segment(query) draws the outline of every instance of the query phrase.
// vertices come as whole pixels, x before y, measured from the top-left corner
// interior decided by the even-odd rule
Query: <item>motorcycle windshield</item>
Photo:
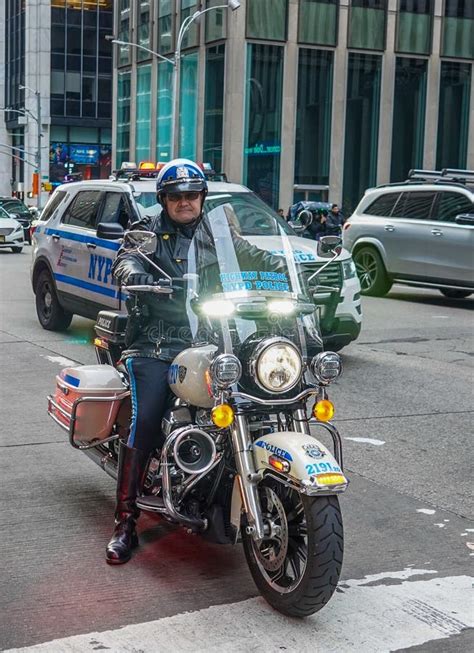
[[[209,334],[221,333],[220,342],[224,351],[233,352],[255,335],[286,337],[296,344],[304,357],[308,356],[308,346],[322,348],[315,315],[315,308],[300,265],[301,255],[293,232],[271,210],[262,210],[260,215],[254,207],[251,218],[252,226],[251,235],[247,234],[248,215],[226,201],[209,211],[196,228],[188,254],[187,295],[187,311],[194,342],[209,342]],[[255,224],[260,224],[261,236],[255,234]]]

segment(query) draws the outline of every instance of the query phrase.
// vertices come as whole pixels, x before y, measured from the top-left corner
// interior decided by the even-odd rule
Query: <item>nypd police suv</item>
[[[100,237],[107,225],[118,224],[124,228],[146,215],[152,215],[162,210],[156,199],[156,172],[137,170],[136,166],[131,170],[120,171],[113,179],[69,183],[58,187],[49,200],[33,235],[33,254],[31,276],[39,322],[47,330],[64,330],[69,326],[74,314],[93,319],[104,309],[124,311],[126,295],[123,289],[115,284],[112,274],[112,264],[120,242]],[[343,249],[340,256],[323,271],[319,278],[320,285],[315,300],[319,307],[322,333],[327,347],[333,350],[341,348],[358,337],[361,325],[360,286],[350,253]],[[204,209],[208,211],[223,203],[231,203],[245,229],[242,235],[257,246],[276,253],[277,239],[265,230],[271,222],[265,216],[275,215],[272,209],[245,186],[211,179]],[[291,227],[281,218],[281,226],[295,242],[295,256],[309,276],[327,261],[317,258],[317,242],[297,236]]]

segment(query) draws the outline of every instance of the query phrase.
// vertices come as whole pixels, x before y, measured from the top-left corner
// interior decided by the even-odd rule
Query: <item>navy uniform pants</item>
[[[161,430],[161,422],[167,406],[167,398],[169,393],[168,374],[170,363],[153,358],[146,358],[135,357],[126,359],[126,366],[129,373],[132,411],[130,431],[127,446],[142,450],[148,453],[157,448],[161,448],[164,442],[164,437]]]

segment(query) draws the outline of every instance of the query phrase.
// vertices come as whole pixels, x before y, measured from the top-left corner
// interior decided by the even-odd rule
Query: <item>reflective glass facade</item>
[[[470,94],[472,79],[472,64],[443,61],[441,65],[438,129],[436,164],[438,170],[446,167],[453,168],[465,168],[467,160],[467,150],[469,135],[469,124]]]
[[[283,48],[279,46],[256,44],[247,44],[246,100],[245,121],[244,168],[244,183],[257,193],[268,204],[277,209],[279,194],[279,182],[281,147],[282,78],[283,74]]]
[[[286,40],[287,0],[254,0],[245,3],[247,12],[247,38],[275,40]]]
[[[150,137],[151,97],[151,65],[142,65],[137,68],[136,109],[136,116],[135,159],[137,162],[150,159]]]
[[[207,43],[227,37],[226,20],[227,22],[226,10],[222,9],[218,9],[207,12],[205,19],[205,39]],[[212,7],[222,6],[222,0],[207,0],[206,5],[206,9]]]
[[[385,46],[386,14],[387,4],[387,0],[351,0],[349,22],[348,47],[360,49],[379,50],[384,50]]]
[[[156,144],[156,161],[165,162],[171,160],[171,141],[172,103],[172,79],[173,69],[171,65],[165,62],[160,62],[158,66],[157,105]]]
[[[448,57],[456,57],[474,60],[474,0],[445,0],[444,9],[442,48],[442,55]]]
[[[151,36],[151,0],[141,0],[136,3],[137,9],[137,43],[148,49],[152,49]],[[144,50],[137,49],[137,60],[140,61],[151,58],[152,55]]]
[[[5,61],[6,65],[5,76],[6,81],[5,88],[5,106],[15,108],[23,106],[24,102],[24,91],[19,89],[19,85],[25,82],[24,76],[25,70],[25,40],[24,36],[25,22],[25,8],[24,3],[20,0],[3,0],[6,2],[5,9]],[[10,114],[7,118],[15,119],[14,114]]]
[[[180,107],[179,134],[179,147],[178,156],[192,159],[196,159],[197,119],[198,81],[198,52],[193,52],[183,56],[181,62]]]
[[[329,185],[329,169],[331,138],[332,82],[333,74],[333,53],[329,51],[301,48],[299,52],[296,137],[295,168],[295,184],[314,185]]]
[[[423,168],[423,154],[425,123],[427,72],[428,62],[422,59],[399,58],[396,62],[394,102],[390,182],[406,180],[410,168]]]
[[[117,125],[116,148],[116,164],[118,168],[122,162],[130,160],[130,108],[131,88],[130,84],[131,78],[130,72],[118,72],[117,102]]]
[[[174,2],[173,0],[156,0],[158,7],[158,52],[162,54],[170,53],[174,46],[174,41],[172,32],[173,28]]]
[[[347,86],[343,192],[345,213],[351,213],[367,188],[376,184],[378,138],[381,74],[382,60],[381,56],[350,53],[348,61],[348,77]]]
[[[336,46],[337,42],[338,12],[339,0],[300,0],[298,38],[299,42],[307,44],[326,45]]]
[[[194,47],[198,45],[199,33],[199,26],[197,22],[193,21],[188,29],[184,32],[184,36],[182,42],[182,48]],[[181,0],[181,17],[180,24],[182,25],[186,18],[191,16],[199,9],[197,0]]]
[[[397,27],[396,48],[397,52],[419,54],[429,54],[431,50],[433,16],[434,0],[400,0],[399,13],[397,19]]]
[[[213,47],[209,47],[206,52],[206,58],[204,120],[204,126],[203,161],[210,162],[216,171],[222,171],[223,117],[224,113],[225,56],[225,45],[221,44]]]
[[[112,32],[112,3],[98,2],[88,4],[88,10],[80,11],[74,6],[67,2],[60,6],[58,1],[51,9],[51,113],[52,117],[99,118],[110,120],[112,91],[111,79],[112,73],[112,45],[104,36]]]

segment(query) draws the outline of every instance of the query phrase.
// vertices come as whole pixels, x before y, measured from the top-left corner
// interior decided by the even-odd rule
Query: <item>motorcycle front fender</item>
[[[342,493],[347,487],[349,482],[331,452],[319,441],[313,436],[291,431],[285,431],[268,434],[259,438],[253,443],[253,452],[257,474],[264,476],[272,476],[292,487],[302,494],[311,495],[328,495]]]

